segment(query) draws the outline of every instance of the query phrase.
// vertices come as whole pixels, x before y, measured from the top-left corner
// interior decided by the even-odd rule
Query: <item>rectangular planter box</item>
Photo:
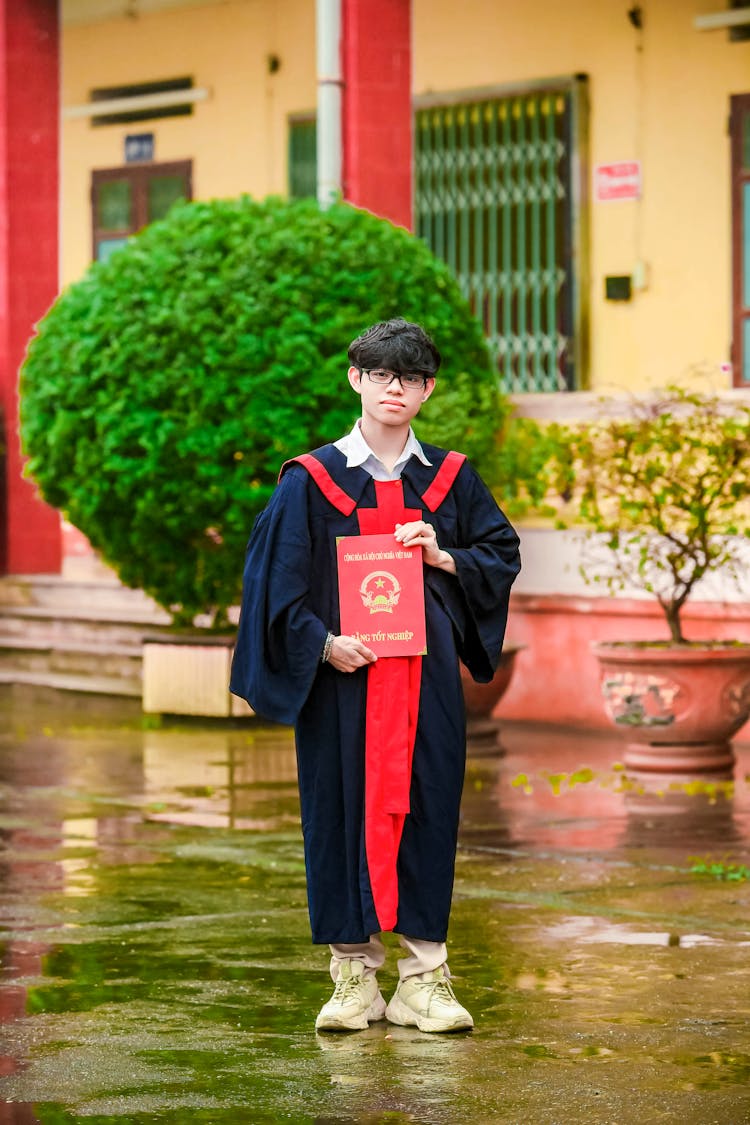
[[[147,637],[143,644],[143,681],[142,704],[145,713],[188,715],[212,717],[250,716],[255,713],[244,701],[230,694],[228,687],[234,643],[233,639],[222,637],[176,637]]]

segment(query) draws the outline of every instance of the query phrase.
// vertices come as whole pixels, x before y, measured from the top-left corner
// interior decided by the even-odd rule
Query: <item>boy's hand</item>
[[[423,559],[425,564],[445,570],[451,573],[456,573],[455,561],[449,553],[440,549],[438,545],[436,533],[433,526],[423,521],[416,521],[404,524],[396,524],[395,539],[406,547],[422,546],[423,552]]]
[[[349,673],[377,660],[376,654],[360,641],[350,635],[341,635],[334,638],[328,658],[328,662],[340,672]]]

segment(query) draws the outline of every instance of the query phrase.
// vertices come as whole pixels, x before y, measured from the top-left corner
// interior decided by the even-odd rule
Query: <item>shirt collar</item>
[[[369,458],[379,461],[380,460],[368,445],[361,432],[361,420],[358,419],[351,431],[347,436],[346,445],[347,468],[362,467]],[[394,469],[404,464],[414,455],[426,466],[430,467],[431,463],[427,458],[421,445],[410,426],[409,435],[403,450],[394,465]]]

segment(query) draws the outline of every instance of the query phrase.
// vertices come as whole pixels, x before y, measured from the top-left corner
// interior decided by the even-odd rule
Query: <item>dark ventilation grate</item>
[[[750,24],[742,26],[737,26],[729,29],[729,41],[736,42],[750,40]],[[734,10],[748,7],[748,0],[730,0],[730,9]]]
[[[115,99],[136,98],[147,95],[186,91],[193,88],[193,78],[184,77],[158,81],[120,86],[96,88],[90,91],[90,102],[109,101]],[[187,116],[193,113],[192,103],[128,110],[92,116],[92,124],[97,126],[132,123],[168,117]]]

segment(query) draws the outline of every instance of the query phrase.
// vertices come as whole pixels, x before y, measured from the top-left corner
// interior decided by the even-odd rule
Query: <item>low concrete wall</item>
[[[230,672],[235,638],[209,636],[202,638],[198,636],[182,636],[145,638],[143,645],[143,710],[147,713],[154,713],[213,717],[250,716],[254,714],[245,701],[229,693]]]
[[[661,609],[653,602],[636,599],[525,594],[520,592],[512,597],[507,641],[525,647],[517,656],[514,675],[510,687],[495,711],[496,717],[602,729],[612,729],[604,708],[599,685],[599,665],[591,650],[592,642],[606,640],[668,639],[668,632]],[[683,613],[687,639],[733,639],[750,642],[750,603],[703,603],[691,604]],[[750,740],[750,721],[736,737]]]

